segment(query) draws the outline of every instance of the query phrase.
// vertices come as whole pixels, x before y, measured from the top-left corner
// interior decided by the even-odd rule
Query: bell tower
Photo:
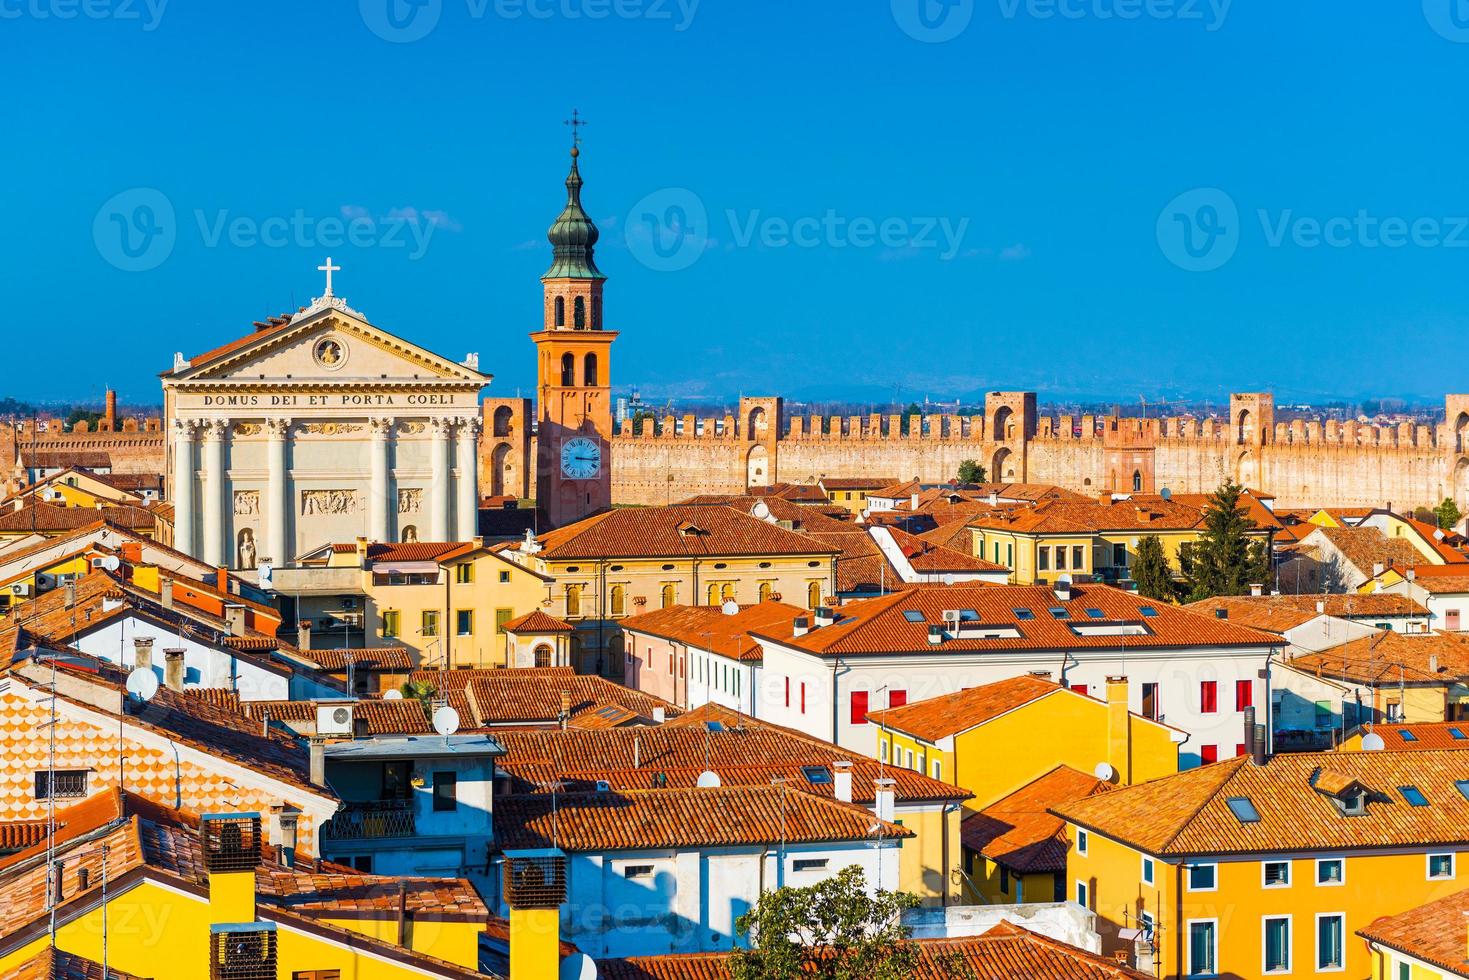
[[[610,390],[610,348],[618,333],[604,330],[602,301],[605,276],[596,268],[593,252],[600,233],[581,206],[582,179],[578,170],[579,140],[573,135],[570,172],[566,180],[567,203],[547,234],[553,249],[552,265],[542,278],[544,299],[543,328],[530,335],[537,348],[538,368],[536,499],[540,529],[557,528],[611,507],[611,452],[613,429]],[[574,134],[583,122],[575,114],[572,121]]]

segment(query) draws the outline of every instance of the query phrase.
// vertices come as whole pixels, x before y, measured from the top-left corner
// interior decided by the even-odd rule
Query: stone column
[[[224,496],[226,479],[224,469],[224,445],[226,422],[216,419],[206,423],[202,459],[203,481],[203,513],[200,558],[207,563],[218,566],[226,564],[224,541]]]
[[[171,491],[175,514],[174,540],[173,545],[176,549],[190,555],[197,554],[195,541],[196,513],[194,448],[197,422],[186,419],[175,419],[173,423],[174,455]]]
[[[421,540],[442,542],[450,540],[449,514],[451,485],[450,438],[451,420],[439,418],[431,420],[432,441],[430,449],[432,472],[428,495],[429,524],[426,535]]]
[[[392,540],[391,515],[394,509],[392,504],[393,492],[390,483],[389,454],[393,419],[377,417],[370,419],[372,437],[370,470],[371,478],[368,533],[371,541],[386,542]]]
[[[288,566],[294,559],[289,538],[289,524],[292,513],[288,486],[287,451],[290,423],[290,419],[268,419],[266,423],[268,480],[263,512],[265,527],[264,555],[270,559],[276,568]]]
[[[480,418],[472,416],[460,419],[458,430],[455,517],[456,528],[455,541],[468,541],[477,535],[478,499],[477,470],[478,450],[478,440],[481,429]]]

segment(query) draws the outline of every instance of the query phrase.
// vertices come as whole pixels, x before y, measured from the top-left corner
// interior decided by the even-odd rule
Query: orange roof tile
[[[874,723],[906,733],[932,743],[951,735],[977,727],[1002,715],[1046,697],[1067,690],[1047,679],[1026,675],[1007,679],[883,710],[870,712],[867,717]]]
[[[676,506],[620,509],[597,515],[540,536],[543,550],[538,557],[547,560],[607,558],[706,556],[821,555],[835,552],[803,535],[726,506]]]
[[[1224,609],[1230,621],[1272,632],[1283,633],[1322,615],[1348,619],[1375,619],[1385,617],[1428,617],[1428,609],[1407,596],[1386,593],[1316,594],[1241,596],[1219,596],[1189,604],[1184,609],[1204,615],[1216,615],[1217,610]]]
[[[1469,680],[1469,634],[1451,632],[1414,634],[1382,631],[1319,652],[1298,656],[1289,661],[1290,666],[1301,672],[1364,684],[1388,682],[1412,685],[1445,686]]]
[[[678,709],[668,702],[594,675],[578,675],[568,668],[511,668],[507,669],[419,670],[410,675],[413,680],[431,685],[450,699],[466,726],[483,727],[532,724],[552,724],[559,720],[563,693],[570,695],[572,721],[583,715],[612,707],[629,709],[644,721],[651,721],[656,709],[662,709],[666,718],[678,715]]]
[[[1019,874],[1060,873],[1066,870],[1069,844],[1063,820],[1048,811],[1051,807],[1108,791],[1112,788],[1110,784],[1093,776],[1063,765],[1042,776],[1008,796],[963,820],[960,838],[965,846]]]
[[[1393,916],[1382,917],[1357,932],[1358,936],[1443,970],[1452,976],[1469,977],[1469,961],[1465,955],[1466,924],[1469,920],[1469,891],[1460,891],[1433,902]]]
[[[1469,747],[1469,722],[1437,722],[1433,723],[1421,723],[1379,724],[1372,727],[1371,731],[1383,739],[1387,751],[1424,751],[1436,749],[1455,749]]]
[[[0,980],[139,980],[134,974],[124,972],[109,964],[105,972],[101,963],[52,947],[47,946],[28,959],[0,972]]]
[[[804,608],[780,602],[769,601],[753,605],[742,606],[735,615],[726,615],[719,606],[689,606],[677,605],[626,618],[621,623],[623,630],[642,633],[735,659],[760,660],[763,655],[761,646],[749,636],[750,631],[764,628],[809,614]]]
[[[511,620],[504,624],[504,631],[514,634],[530,634],[554,632],[571,632],[576,629],[572,624],[549,615],[540,610],[536,610]]]

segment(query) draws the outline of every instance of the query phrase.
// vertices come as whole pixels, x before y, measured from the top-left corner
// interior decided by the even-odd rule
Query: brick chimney
[[[166,687],[177,692],[182,692],[184,688],[185,674],[185,650],[180,648],[173,648],[164,650],[165,663],[164,670],[164,682]]]
[[[303,651],[309,651],[312,649],[311,644],[311,639],[312,625],[310,619],[301,619],[298,624],[297,647]]]
[[[153,646],[155,641],[153,637],[135,637],[133,641],[134,649],[134,668],[152,669],[153,664]]]

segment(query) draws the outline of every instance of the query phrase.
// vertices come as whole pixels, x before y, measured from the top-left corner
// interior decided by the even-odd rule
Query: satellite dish
[[[150,701],[159,689],[159,681],[151,668],[143,667],[137,667],[128,674],[126,681],[126,689],[128,693],[143,702]]]
[[[1362,750],[1370,752],[1383,751],[1385,748],[1385,740],[1379,735],[1374,732],[1368,734],[1363,738],[1361,746]]]
[[[762,520],[768,520],[771,516],[771,512],[767,503],[762,500],[756,502],[752,508],[751,513],[753,517]]]
[[[706,770],[700,774],[695,785],[699,788],[719,788],[722,784],[720,776],[715,772],[711,770]]]
[[[1162,500],[1166,502],[1171,500],[1172,494],[1171,489],[1165,487],[1160,490],[1160,496]]]
[[[120,559],[115,555],[107,555],[102,558],[101,565],[104,570],[111,572],[117,571],[120,567]]]
[[[721,606],[721,613],[727,616],[733,616],[738,614],[740,610],[739,604],[733,600],[727,600]]]
[[[596,980],[598,971],[595,963],[589,955],[585,953],[578,952],[562,960],[559,969],[559,980]]]
[[[1111,782],[1116,776],[1116,771],[1112,765],[1104,761],[1098,763],[1094,769],[1094,774],[1097,779],[1102,781]]]
[[[267,590],[273,588],[273,567],[271,563],[267,562],[260,562],[257,567],[257,574],[259,587]]]
[[[951,586],[955,584],[955,576],[951,573],[947,573],[943,576],[942,581],[945,586]]]
[[[401,691],[397,689],[390,689],[382,694],[382,700],[399,700],[403,699],[403,695]]]
[[[435,731],[442,736],[448,736],[458,731],[460,723],[459,713],[452,707],[448,705],[443,705],[434,711],[432,720]]]

